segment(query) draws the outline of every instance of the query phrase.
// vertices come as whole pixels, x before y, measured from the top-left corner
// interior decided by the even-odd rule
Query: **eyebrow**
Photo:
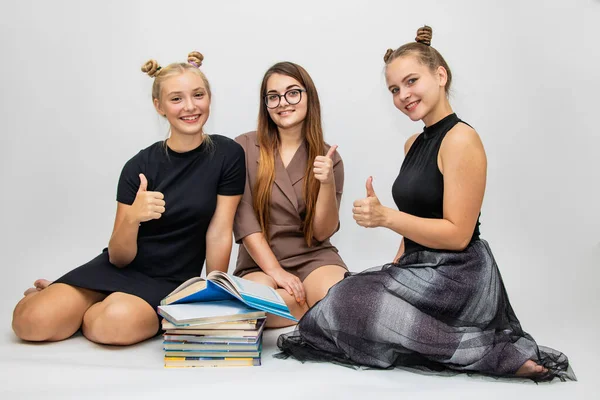
[[[285,89],[286,91],[294,87],[299,87],[301,86],[297,84],[294,84],[290,85]],[[270,90],[266,93],[277,93],[277,91],[273,89],[271,90]]]
[[[184,92],[178,91],[168,92],[167,96],[170,96],[176,94],[180,94]],[[199,87],[194,89],[193,88],[192,92],[200,91],[204,91],[207,90],[203,87]]]

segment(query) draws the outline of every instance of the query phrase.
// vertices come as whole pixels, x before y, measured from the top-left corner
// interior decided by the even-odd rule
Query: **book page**
[[[233,276],[229,278],[234,281],[237,288],[242,296],[246,295],[250,297],[261,299],[265,301],[285,305],[285,303],[279,294],[272,288],[263,284],[262,284],[245,279]]]
[[[205,279],[201,277],[194,277],[187,280],[181,284],[175,289],[167,296],[166,297],[170,296],[193,284],[199,281],[204,281]]]
[[[234,281],[230,278],[233,278],[229,275],[220,271],[212,271],[207,277],[207,279],[220,286],[228,291],[241,300],[241,295],[239,289]]]

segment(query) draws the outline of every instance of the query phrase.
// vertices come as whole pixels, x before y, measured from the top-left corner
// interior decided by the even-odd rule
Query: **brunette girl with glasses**
[[[339,229],[339,207],[343,189],[344,173],[342,160],[335,146],[329,146],[324,141],[321,125],[320,103],[314,83],[303,67],[290,62],[281,62],[271,67],[265,74],[261,85],[259,118],[257,131],[244,134],[235,139],[246,151],[247,178],[244,194],[235,218],[234,231],[236,242],[240,244],[235,274],[251,280],[263,283],[277,289],[295,317],[300,318],[307,309],[323,298],[331,286],[342,279],[347,269],[338,252],[328,239]],[[267,327],[278,327],[290,325],[290,320],[268,315]]]

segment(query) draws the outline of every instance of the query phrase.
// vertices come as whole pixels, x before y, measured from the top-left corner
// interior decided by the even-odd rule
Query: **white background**
[[[350,269],[356,271],[392,260],[400,240],[394,232],[357,227],[351,216],[352,201],[365,196],[365,179],[373,174],[375,190],[383,204],[393,207],[390,189],[401,165],[405,139],[423,128],[396,110],[385,87],[383,53],[413,39],[417,28],[425,23],[433,27],[433,45],[444,55],[454,74],[451,102],[458,115],[478,130],[488,155],[488,178],[480,230],[493,249],[513,305],[523,325],[540,343],[565,351],[582,382],[597,358],[598,300],[600,241],[598,95],[600,88],[600,0],[495,1],[300,1],[291,3],[280,1],[20,1],[2,1],[0,15],[0,208],[1,212],[0,265],[4,278],[0,298],[0,323],[5,353],[32,353],[31,347],[19,345],[10,331],[11,312],[23,292],[38,277],[53,279],[96,256],[107,244],[114,220],[116,185],[123,164],[141,149],[166,136],[168,128],[151,106],[151,80],[139,68],[150,57],[162,64],[186,60],[187,53],[196,49],[206,56],[202,67],[214,91],[207,131],[233,137],[256,128],[260,82],[268,66],[285,59],[303,65],[313,77],[321,99],[326,142],[338,145],[347,171],[339,232],[332,238]],[[481,391],[502,386],[494,381]],[[411,381],[413,374],[402,374],[402,380]],[[111,357],[101,351],[95,357]],[[235,248],[230,263],[235,264]]]

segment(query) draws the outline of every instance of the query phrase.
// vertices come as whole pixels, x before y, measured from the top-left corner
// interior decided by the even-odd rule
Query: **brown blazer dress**
[[[304,175],[308,160],[308,153],[306,145],[301,145],[286,168],[278,153],[275,158],[275,179],[272,188],[270,214],[269,241],[271,249],[282,267],[287,271],[297,276],[302,282],[313,270],[326,265],[338,265],[347,269],[337,250],[328,239],[322,242],[314,240],[310,248],[303,237],[302,222],[306,207],[302,194],[304,182]],[[234,220],[234,237],[239,246],[237,262],[234,275],[241,276],[253,272],[262,271],[251,257],[242,243],[242,239],[251,234],[262,231],[253,207],[253,192],[257,177],[259,156],[259,146],[256,132],[251,132],[239,136],[235,139],[243,148],[246,154],[246,171],[247,175],[244,193]],[[338,208],[340,203],[343,189],[344,172],[342,159],[336,151],[333,157],[333,168]]]

